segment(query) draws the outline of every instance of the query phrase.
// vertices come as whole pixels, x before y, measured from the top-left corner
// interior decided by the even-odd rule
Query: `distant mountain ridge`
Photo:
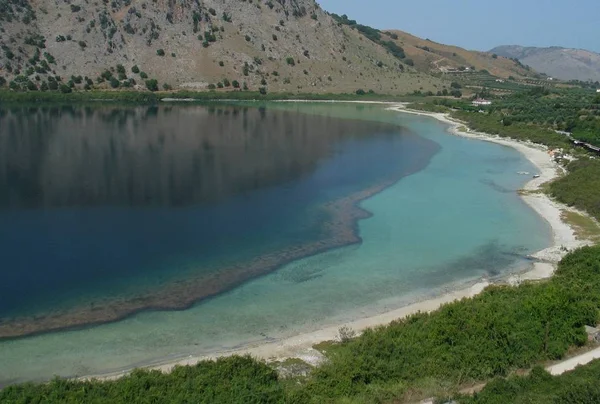
[[[529,66],[538,71],[559,79],[568,80],[596,81],[600,80],[600,54],[588,50],[559,47],[549,47],[545,48],[535,47],[527,47],[516,45],[505,45],[493,48],[490,52],[505,57],[518,59],[522,63]]]

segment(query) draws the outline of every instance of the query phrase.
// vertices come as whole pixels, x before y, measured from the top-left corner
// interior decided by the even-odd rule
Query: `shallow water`
[[[67,376],[100,373],[156,361],[229,349],[246,343],[280,338],[396,308],[420,296],[434,294],[450,283],[473,280],[483,276],[497,276],[529,266],[526,255],[550,245],[550,231],[546,223],[521,201],[516,192],[530,177],[516,174],[523,171],[534,173],[534,167],[515,150],[490,143],[449,136],[444,125],[432,119],[387,111],[378,106],[311,104],[268,105],[267,112],[335,120],[342,133],[356,127],[356,120],[346,127],[341,121],[349,117],[370,123],[363,130],[373,130],[370,124],[378,123],[379,136],[346,138],[343,133],[333,142],[335,152],[326,153],[291,182],[310,179],[324,185],[315,198],[295,205],[293,192],[288,201],[292,206],[282,214],[289,229],[309,227],[300,240],[305,241],[319,233],[322,216],[314,213],[323,204],[340,199],[380,182],[383,176],[401,177],[400,181],[359,203],[374,216],[359,221],[357,230],[363,242],[291,261],[276,271],[252,280],[183,311],[155,311],[139,313],[122,321],[71,331],[65,331],[0,342],[0,383],[46,378],[56,374]],[[269,231],[245,251],[266,251],[299,242],[285,233],[284,243],[269,241]],[[152,220],[156,213],[146,206],[145,220]],[[390,147],[395,137],[404,139],[396,150]],[[397,159],[379,158],[387,148],[385,155],[398,155]],[[146,285],[157,286],[156,279],[150,279]],[[332,173],[353,174],[331,178]],[[231,197],[228,193],[218,204]],[[367,174],[355,168],[369,169]],[[188,274],[182,270],[176,276]],[[80,298],[75,294],[72,303]]]

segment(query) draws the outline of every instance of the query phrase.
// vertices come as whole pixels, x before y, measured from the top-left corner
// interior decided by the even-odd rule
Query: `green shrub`
[[[291,66],[295,66],[295,59],[292,57],[287,57],[286,59],[286,63]]]
[[[136,65],[134,65],[131,69],[131,71],[135,74],[141,73],[140,72],[140,70],[138,66]]]
[[[158,91],[158,81],[155,79],[149,79],[151,80],[146,80],[145,83],[147,89],[153,92],[156,91]]]
[[[163,56],[165,55],[165,51],[162,49],[158,49],[156,52],[157,55],[162,57]]]

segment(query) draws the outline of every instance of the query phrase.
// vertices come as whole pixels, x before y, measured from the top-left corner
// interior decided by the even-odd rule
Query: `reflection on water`
[[[319,160],[336,152],[334,148],[342,136],[346,139],[391,129],[387,125],[278,111],[269,111],[265,108],[229,107],[194,107],[80,108],[68,106],[3,110],[0,131],[0,205],[12,207],[41,207],[107,205],[161,205],[178,206],[221,200],[227,197],[296,179],[313,171]]]
[[[423,168],[438,149],[435,143],[413,135],[394,125],[269,109],[224,105],[220,106],[83,107],[0,108],[0,254],[4,257],[0,295],[0,338],[116,320],[144,309],[183,309],[201,299],[221,293],[298,258],[360,241],[354,223],[366,214],[355,204],[405,176]]]

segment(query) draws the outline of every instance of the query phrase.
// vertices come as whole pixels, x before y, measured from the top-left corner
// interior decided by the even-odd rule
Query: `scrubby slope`
[[[63,84],[75,75],[75,87],[81,87],[87,83],[96,87],[109,87],[111,74],[105,72],[104,83],[98,83],[99,75],[112,68],[113,86],[133,86],[132,77],[141,88],[147,77],[157,79],[160,89],[165,84],[177,88],[207,89],[210,84],[238,84],[255,90],[265,86],[270,91],[327,92],[353,92],[360,88],[385,93],[405,93],[421,89],[426,91],[441,88],[443,82],[408,67],[381,46],[369,40],[358,32],[336,22],[312,0],[115,0],[111,1],[73,0],[0,0],[0,74],[9,82],[17,77],[15,88],[41,87],[49,75],[61,77]],[[122,65],[120,77],[116,65]],[[85,76],[79,85],[77,76]]]
[[[399,45],[403,47],[408,57],[413,60],[415,67],[421,71],[434,73],[451,71],[466,68],[478,70],[487,70],[494,76],[506,78],[513,76],[517,78],[535,75],[535,73],[517,61],[504,57],[485,52],[471,51],[455,46],[440,44],[427,39],[423,39],[402,31],[391,30],[390,33]]]

